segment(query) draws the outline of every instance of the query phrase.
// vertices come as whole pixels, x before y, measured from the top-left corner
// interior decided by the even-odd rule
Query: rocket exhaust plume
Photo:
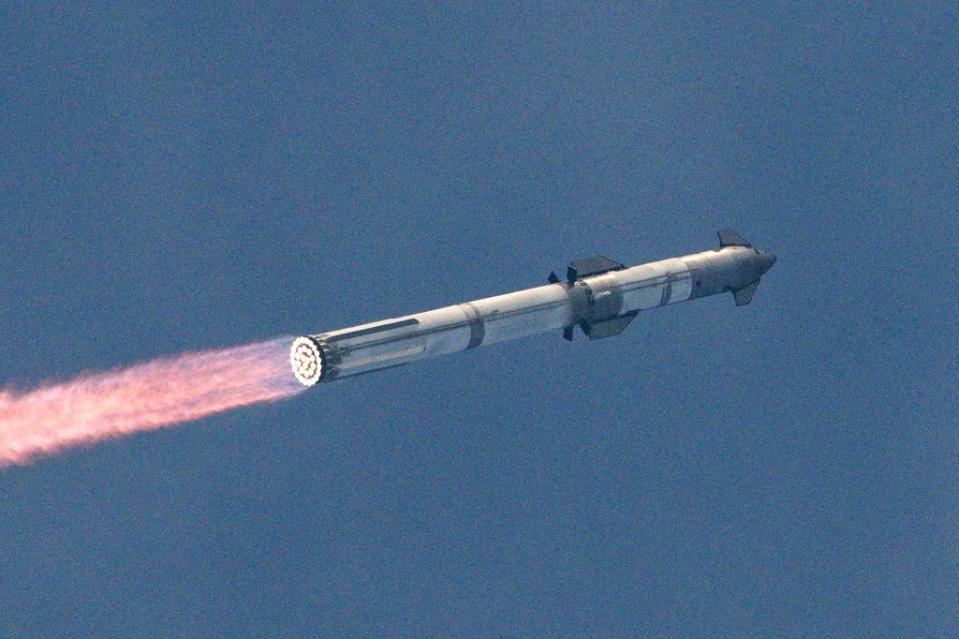
[[[231,348],[183,354],[100,373],[86,373],[66,382],[45,384],[26,392],[0,391],[0,467],[21,464],[74,447],[91,445],[103,440],[171,426],[242,406],[287,398],[305,389],[290,374],[288,354],[290,338],[278,339]]]

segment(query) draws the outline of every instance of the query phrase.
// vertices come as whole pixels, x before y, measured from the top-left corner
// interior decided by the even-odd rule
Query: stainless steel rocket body
[[[619,334],[640,311],[727,291],[740,292],[751,287],[743,303],[748,303],[761,275],[771,267],[776,257],[752,248],[738,236],[739,244],[722,246],[718,249],[626,268],[603,257],[571,263],[565,282],[552,275],[550,284],[383,321],[297,338],[291,348],[291,363],[297,379],[307,386],[405,364],[417,360],[559,329],[570,340],[576,325],[592,340]]]

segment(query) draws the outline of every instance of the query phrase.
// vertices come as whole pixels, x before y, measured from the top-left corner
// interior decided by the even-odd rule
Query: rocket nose
[[[777,257],[773,254],[769,252],[763,251],[762,254],[762,272],[764,273],[771,269],[777,260]]]

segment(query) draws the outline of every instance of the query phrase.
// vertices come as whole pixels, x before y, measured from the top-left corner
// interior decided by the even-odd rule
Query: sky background
[[[0,637],[596,636],[955,637],[959,631],[959,259],[959,12],[953,3],[823,3],[818,7],[748,1],[705,10],[697,4],[383,5],[138,4],[110,8],[33,4],[0,8],[0,385],[20,387],[169,354],[343,327],[536,285],[572,259],[598,254],[631,264],[713,248],[717,228],[730,227],[780,257],[749,306],[737,309],[727,294],[644,313],[616,340],[564,342],[556,332],[317,388],[297,397],[85,449],[0,473]]]

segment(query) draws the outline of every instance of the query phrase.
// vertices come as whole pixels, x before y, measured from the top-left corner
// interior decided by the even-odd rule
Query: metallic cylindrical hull
[[[571,276],[569,280],[378,322],[297,338],[291,347],[291,362],[295,376],[304,384],[310,385],[388,368],[417,360],[553,330],[566,329],[568,338],[577,324],[593,339],[618,334],[638,312],[664,305],[740,288],[757,279],[754,256],[760,252],[741,246],[729,246],[721,249],[578,277]]]

